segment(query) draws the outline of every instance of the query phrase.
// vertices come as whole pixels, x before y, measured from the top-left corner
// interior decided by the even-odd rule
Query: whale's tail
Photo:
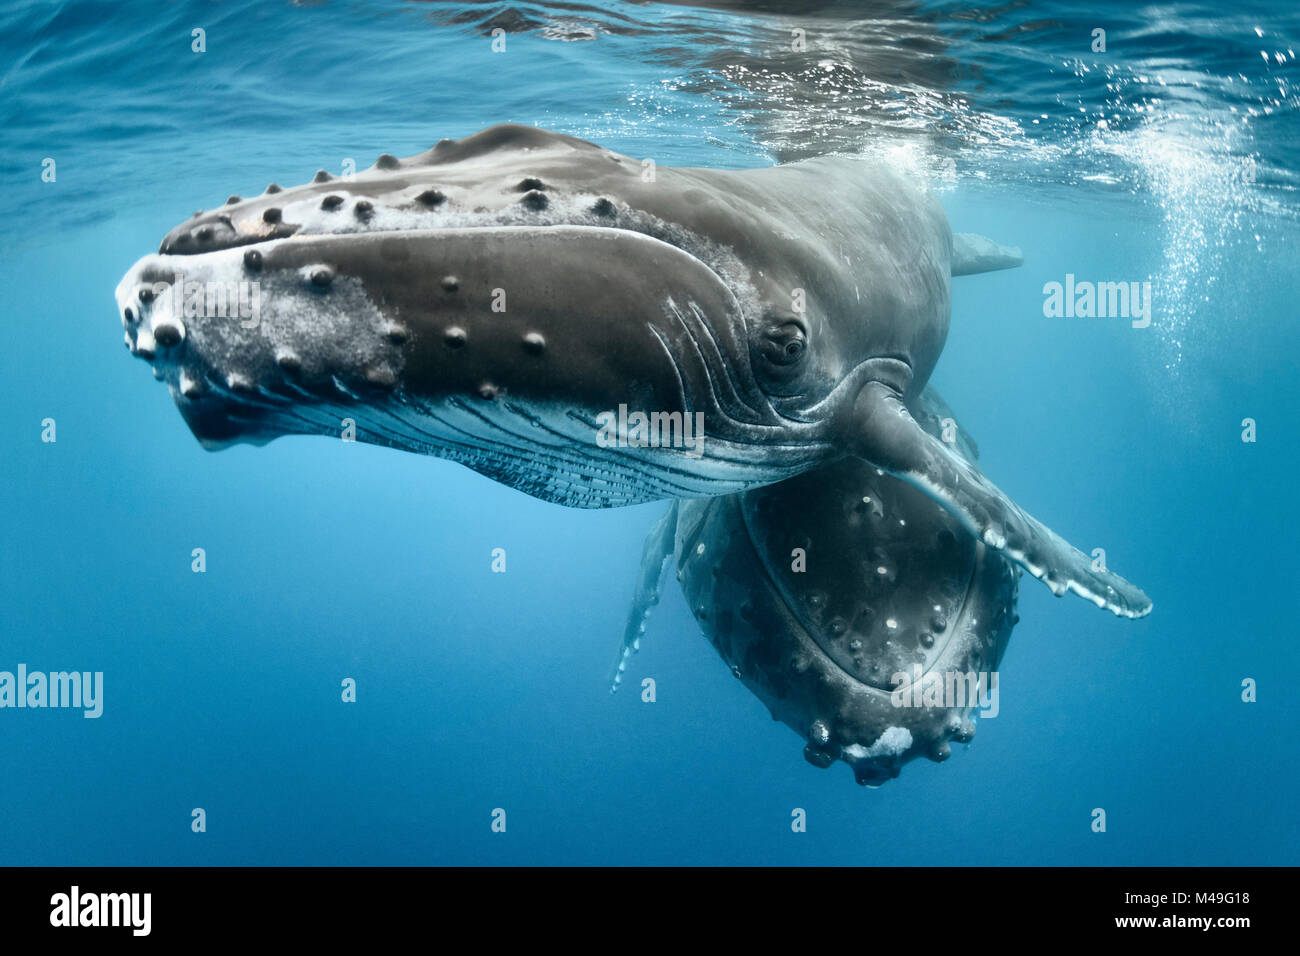
[[[986,237],[976,234],[953,234],[953,244],[951,266],[951,273],[954,277],[1001,270],[1017,267],[1023,264],[1023,254],[1019,248],[1003,246]]]

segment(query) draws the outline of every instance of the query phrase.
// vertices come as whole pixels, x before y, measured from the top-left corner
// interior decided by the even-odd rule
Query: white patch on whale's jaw
[[[301,399],[318,401],[325,395],[354,400],[360,394],[394,389],[402,376],[404,329],[387,319],[356,278],[337,275],[329,264],[321,263],[290,272],[257,272],[247,267],[248,248],[236,247],[193,256],[146,255],[129,270],[114,292],[128,350],[151,363],[156,377],[165,382],[183,415],[204,447],[220,448],[235,440],[261,442],[298,428],[238,427],[235,420],[222,424],[221,409],[286,408]],[[250,426],[271,416],[255,416],[244,424]]]

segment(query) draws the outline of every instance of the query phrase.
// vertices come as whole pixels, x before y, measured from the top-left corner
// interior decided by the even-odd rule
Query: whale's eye
[[[803,326],[798,322],[791,320],[769,328],[763,333],[760,344],[762,354],[766,360],[774,365],[785,367],[794,365],[802,359],[807,350],[807,337]]]

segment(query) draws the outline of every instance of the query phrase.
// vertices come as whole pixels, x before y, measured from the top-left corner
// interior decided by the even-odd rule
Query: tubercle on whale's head
[[[299,234],[334,234],[388,231],[488,219],[526,221],[528,213],[544,212],[555,197],[547,194],[547,185],[536,173],[542,167],[577,156],[604,155],[624,159],[589,142],[532,127],[503,123],[461,140],[444,139],[423,153],[404,158],[382,153],[368,170],[355,171],[348,159],[349,172],[337,175],[320,168],[307,184],[286,188],[272,182],[258,195],[248,199],[232,193],[218,208],[198,211],[168,232],[160,244],[158,254],[192,255]],[[592,197],[593,216],[614,216],[613,203],[598,204],[599,197]]]
[[[296,264],[267,270],[265,264],[277,256],[277,242],[256,247],[230,248],[198,256],[149,255],[136,262],[114,292],[128,350],[151,365],[155,376],[167,385],[185,421],[205,449],[216,450],[237,442],[261,444],[289,431],[334,431],[323,422],[300,421],[301,429],[290,426],[295,417],[287,413],[296,403],[327,404],[391,392],[401,372],[404,329],[386,319],[358,281],[337,274],[327,262],[299,260]]]

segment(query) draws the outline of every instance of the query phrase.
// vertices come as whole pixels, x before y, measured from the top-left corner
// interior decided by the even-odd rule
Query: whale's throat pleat
[[[491,479],[542,500],[571,507],[594,508],[615,507],[671,498],[706,497],[733,492],[784,478],[808,449],[793,447],[768,462],[754,462],[749,451],[726,442],[692,457],[685,449],[599,445],[588,416],[570,409],[533,407],[504,396],[478,400],[456,396],[432,403],[397,394],[360,401],[361,396],[287,404],[268,392],[253,394],[227,392],[221,396],[226,403],[212,446],[221,445],[224,432],[258,443],[286,434],[324,435],[449,459]]]

